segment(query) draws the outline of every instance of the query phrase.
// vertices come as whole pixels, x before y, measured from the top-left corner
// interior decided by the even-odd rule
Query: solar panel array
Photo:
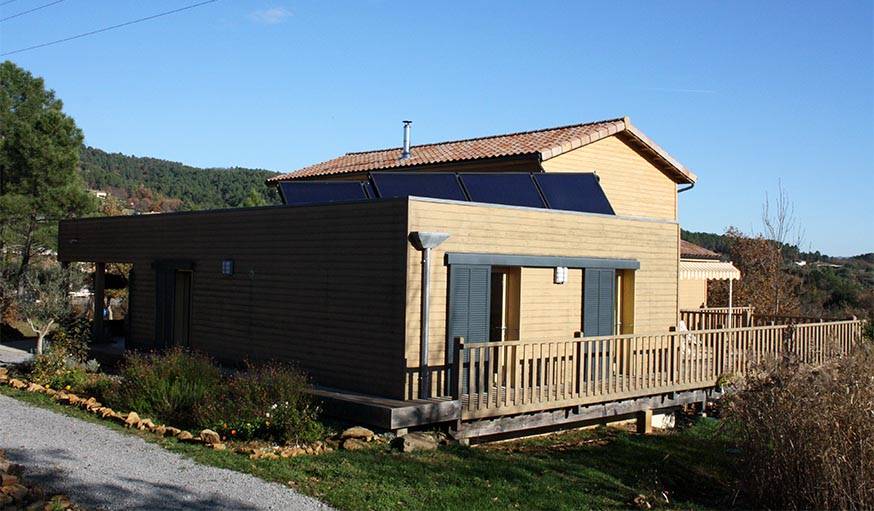
[[[606,214],[615,214],[594,173],[468,173],[372,172],[367,181],[295,181],[279,183],[283,198],[286,205],[305,205],[387,198],[397,198],[413,196],[550,209]]]

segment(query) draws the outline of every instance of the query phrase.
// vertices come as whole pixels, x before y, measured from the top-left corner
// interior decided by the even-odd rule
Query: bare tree
[[[803,243],[804,232],[796,215],[794,206],[787,191],[782,185],[782,181],[778,181],[777,193],[772,206],[769,194],[765,191],[765,200],[762,206],[762,222],[764,230],[763,237],[775,244],[779,258],[776,264],[770,265],[771,271],[776,272],[770,280],[772,284],[773,301],[775,306],[775,313],[780,313],[783,304],[787,280],[779,275],[783,270],[783,259],[787,254],[787,248],[794,246],[798,249]]]

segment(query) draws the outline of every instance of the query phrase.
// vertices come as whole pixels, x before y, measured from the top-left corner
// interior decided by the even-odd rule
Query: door
[[[193,272],[189,270],[184,270],[169,266],[157,266],[156,271],[155,348],[165,348],[173,346],[189,347],[192,278]]]
[[[490,265],[451,265],[449,272],[449,290],[447,359],[453,364],[454,338],[463,337],[466,344],[489,342],[490,320],[491,269]],[[480,375],[479,366],[487,361],[487,356],[476,356],[473,361],[466,353],[463,368],[473,364],[474,375]],[[467,392],[468,385],[467,376],[469,371],[463,370],[462,392]],[[453,375],[453,382],[457,381],[457,375]],[[475,381],[474,386],[480,382]]]

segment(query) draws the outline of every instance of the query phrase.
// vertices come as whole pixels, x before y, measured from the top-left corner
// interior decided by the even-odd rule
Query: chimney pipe
[[[410,133],[412,121],[408,120],[403,120],[404,127],[403,150],[400,159],[404,160],[411,158],[410,143]]]

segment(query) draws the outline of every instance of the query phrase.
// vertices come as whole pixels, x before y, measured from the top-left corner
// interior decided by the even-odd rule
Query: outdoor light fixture
[[[221,270],[222,268],[222,274],[226,276],[232,276],[234,273],[234,260],[230,259],[225,259],[222,262]]]
[[[567,283],[568,273],[568,267],[556,267],[554,270],[554,283],[561,285]]]
[[[430,374],[428,370],[428,355],[430,272],[430,255],[431,249],[441,244],[449,237],[449,233],[431,232],[417,232],[410,232],[409,240],[416,249],[422,251],[421,310],[420,370],[419,375],[419,396],[424,399],[429,397],[430,391]]]

